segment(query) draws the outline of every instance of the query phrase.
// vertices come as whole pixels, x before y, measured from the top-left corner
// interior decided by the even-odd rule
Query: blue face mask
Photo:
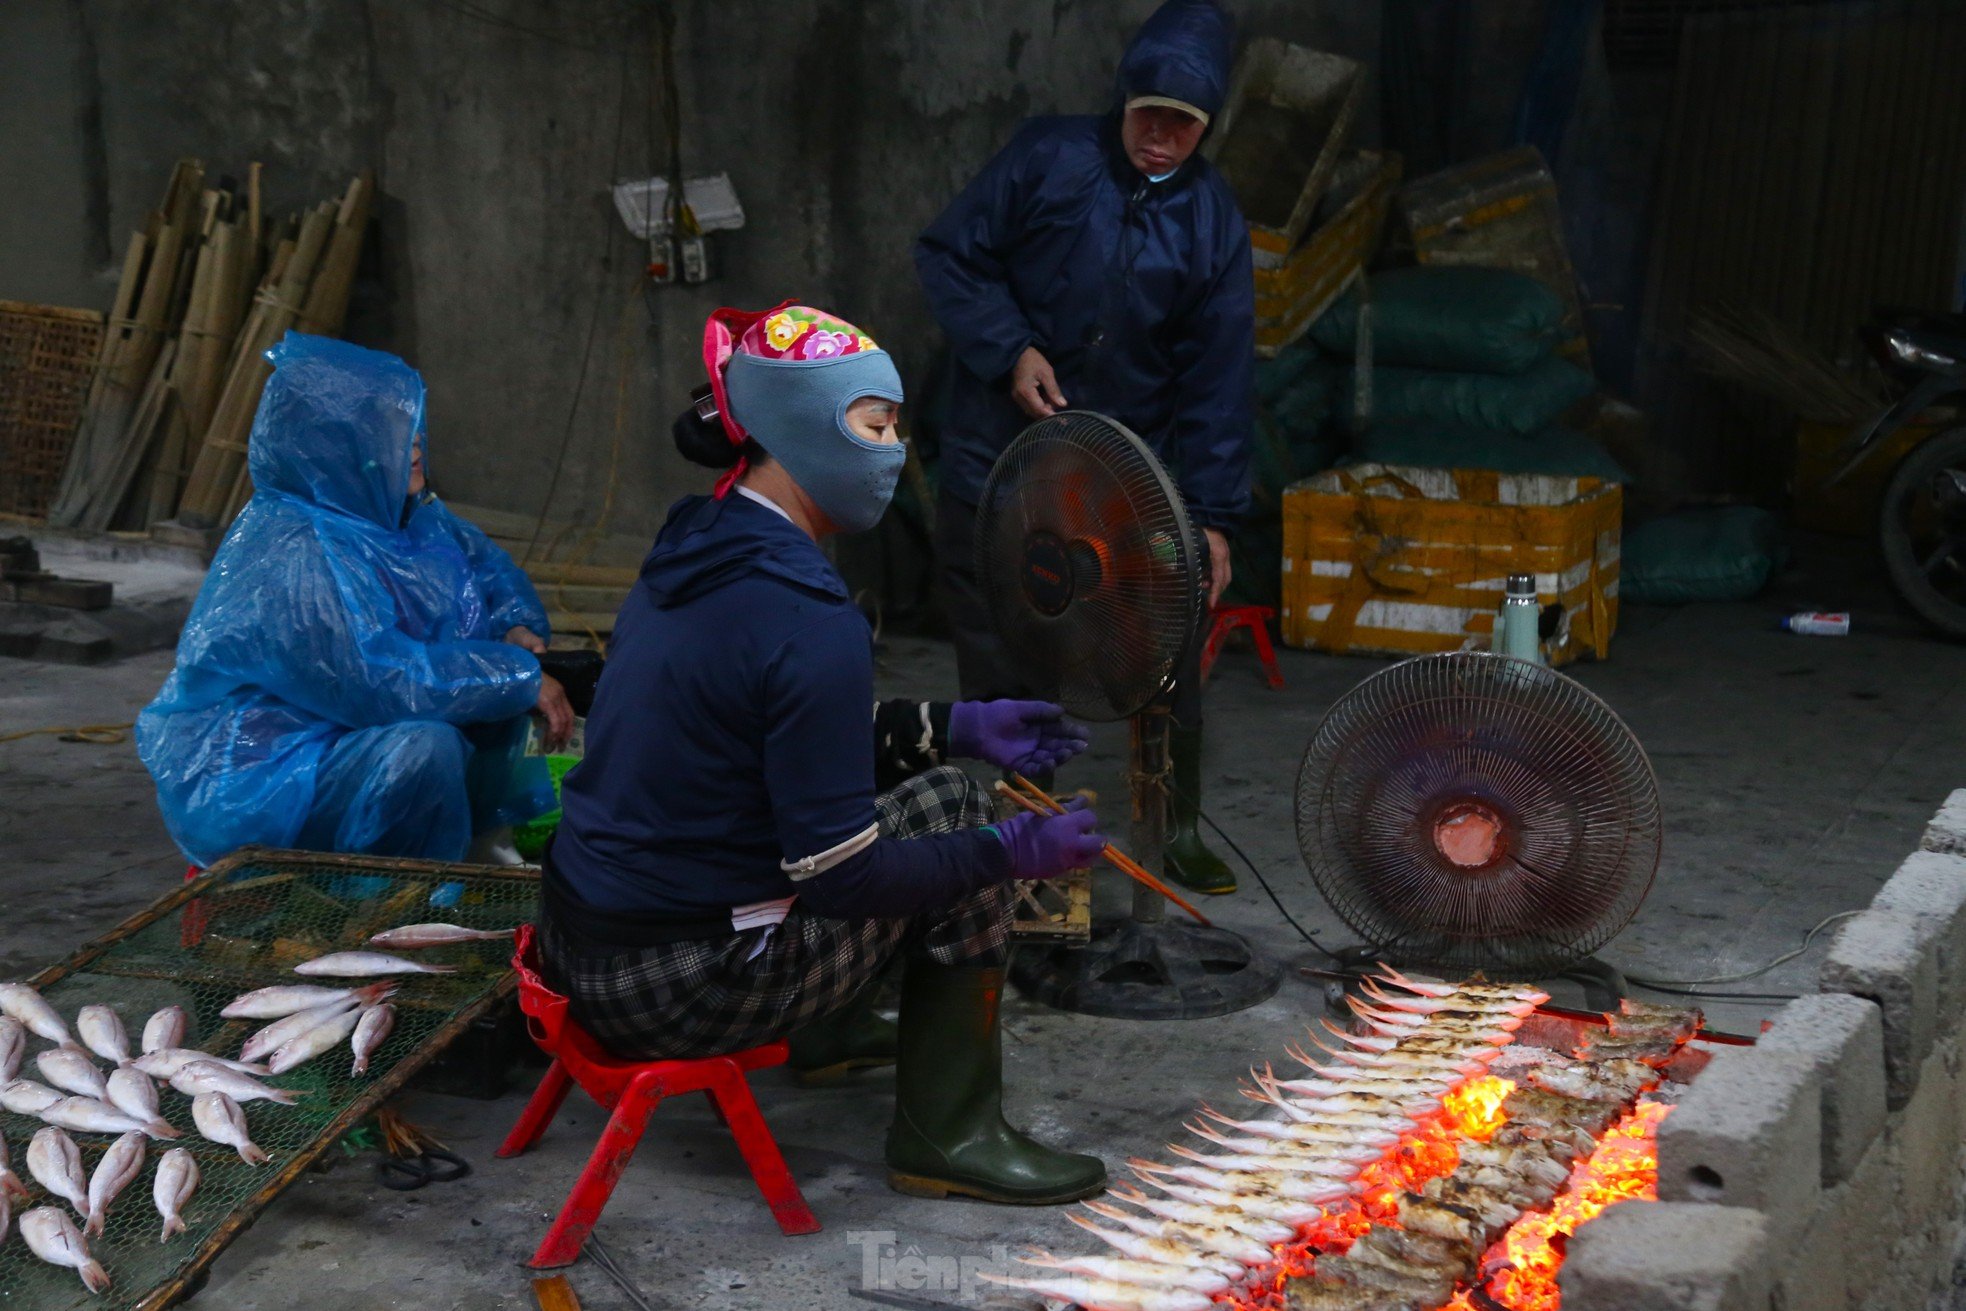
[[[851,432],[845,412],[857,398],[874,396],[899,404],[905,399],[899,376],[888,353],[876,350],[818,360],[786,360],[739,354],[731,358],[724,377],[733,418],[776,459],[835,525],[849,534],[875,526],[891,500],[906,457],[903,445],[870,442]]]

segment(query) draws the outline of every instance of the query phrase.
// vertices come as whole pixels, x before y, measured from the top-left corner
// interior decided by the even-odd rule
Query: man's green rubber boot
[[[947,966],[924,960],[909,960],[902,992],[895,1117],[885,1147],[889,1186],[906,1195],[939,1198],[955,1194],[1009,1204],[1063,1204],[1099,1193],[1106,1184],[1106,1169],[1100,1158],[1052,1150],[1009,1126],[1001,1115],[1002,1069],[999,1023],[1004,971],[997,967]]]
[[[897,1051],[897,1026],[874,1010],[879,988],[878,984],[867,986],[846,1008],[811,1023],[788,1036],[788,1066],[797,1084],[810,1087],[832,1085],[857,1070],[894,1065]]]
[[[1236,879],[1227,864],[1205,845],[1198,830],[1201,793],[1201,761],[1202,729],[1171,727],[1169,747],[1172,770],[1172,787],[1169,799],[1170,827],[1163,854],[1165,872],[1178,883],[1194,891],[1210,894],[1228,894],[1237,891]]]

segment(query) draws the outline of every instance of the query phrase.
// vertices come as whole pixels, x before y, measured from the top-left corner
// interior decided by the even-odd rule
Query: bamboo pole
[[[304,293],[330,234],[334,210],[325,204],[307,214],[276,282],[264,283],[255,298],[254,310],[239,338],[225,386],[183,496],[180,515],[200,526],[222,526],[242,475],[253,416],[271,367],[263,355],[294,324],[303,306]]]

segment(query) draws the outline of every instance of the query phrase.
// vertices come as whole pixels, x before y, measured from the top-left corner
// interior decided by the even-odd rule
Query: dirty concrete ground
[[[1614,964],[1655,978],[1697,979],[1746,971],[1792,948],[1827,914],[1866,905],[1951,788],[1966,782],[1966,648],[1932,640],[1837,546],[1751,604],[1628,610],[1609,662],[1572,671],[1623,716],[1649,750],[1662,790],[1667,838],[1657,883],[1635,922],[1602,953]],[[795,1240],[779,1236],[732,1148],[699,1098],[663,1106],[598,1230],[654,1308],[738,1311],[769,1307],[852,1308],[849,1290],[872,1285],[972,1305],[989,1294],[974,1274],[1026,1246],[1083,1247],[1059,1212],[904,1199],[885,1189],[879,1158],[888,1105],[881,1073],[830,1090],[803,1091],[772,1071],[754,1081],[766,1114],[825,1231]],[[592,1145],[601,1117],[576,1096],[535,1154],[514,1162],[492,1157],[534,1074],[527,1069],[497,1101],[414,1094],[406,1109],[477,1166],[469,1179],[407,1195],[378,1190],[366,1161],[346,1161],[300,1182],[221,1258],[195,1306],[214,1310],[531,1307],[524,1262]],[[1238,1073],[1276,1056],[1322,1003],[1316,985],[1289,977],[1274,1000],[1224,1020],[1155,1024],[1065,1016],[1013,998],[1006,1023],[1011,1115],[1050,1140],[1101,1153],[1112,1164],[1159,1147],[1200,1100],[1233,1106]],[[0,978],[34,970],[153,899],[182,875],[131,747],[70,744],[45,736],[0,744],[0,815],[9,857],[7,914],[0,926]],[[1247,650],[1231,649],[1211,689],[1207,802],[1304,926],[1328,944],[1350,938],[1311,886],[1295,846],[1292,784],[1303,747],[1323,710],[1380,662],[1283,652],[1286,691],[1268,690]],[[128,720],[164,678],[169,655],[156,653],[89,670],[0,660],[0,735],[26,728]],[[1318,960],[1246,876],[1243,893],[1208,903],[1216,918],[1290,964]],[[944,695],[954,682],[949,649],[930,640],[897,638],[883,651],[884,692]],[[1102,727],[1090,761],[1066,780],[1119,798],[1124,728]],[[1853,608],[1856,633],[1843,640],[1788,637],[1773,626],[1787,609]],[[1776,994],[1810,986],[1828,934],[1796,959],[1738,987]],[[591,1262],[568,1272],[584,1306],[600,1311],[631,1306]],[[1779,1000],[1710,1003],[1716,1025],[1749,1031]]]

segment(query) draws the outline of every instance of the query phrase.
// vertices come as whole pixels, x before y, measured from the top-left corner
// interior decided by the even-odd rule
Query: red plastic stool
[[[1221,648],[1231,631],[1239,627],[1249,630],[1270,687],[1281,690],[1285,685],[1268,632],[1268,620],[1276,614],[1273,608],[1259,605],[1215,606],[1211,611],[1211,625],[1202,654],[1200,669],[1203,682],[1208,679]]]
[[[523,925],[517,932],[513,963],[519,979],[519,1001],[536,1044],[555,1059],[497,1154],[501,1158],[521,1155],[538,1141],[575,1083],[611,1114],[590,1159],[529,1265],[538,1270],[568,1265],[576,1260],[643,1134],[649,1116],[663,1097],[702,1090],[731,1132],[778,1225],[787,1236],[818,1232],[821,1226],[803,1198],[749,1088],[746,1073],[786,1062],[788,1049],[783,1041],[719,1057],[638,1062],[615,1057],[567,1016],[567,999],[548,988],[538,976],[533,927]]]

